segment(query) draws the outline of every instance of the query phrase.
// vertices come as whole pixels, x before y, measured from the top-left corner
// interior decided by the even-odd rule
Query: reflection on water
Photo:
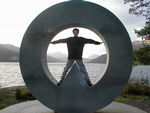
[[[15,86],[24,85],[24,82],[22,78],[20,70],[19,63],[13,63],[7,62],[9,63],[2,62],[4,63],[0,63],[0,86],[3,87],[8,87]],[[86,63],[85,65],[87,70],[89,74],[89,76],[92,82],[94,83],[99,79],[101,75],[104,71],[105,67],[105,64],[100,64]],[[148,76],[150,79],[150,66],[134,66],[132,72],[131,77],[136,77],[138,78],[144,76]],[[60,77],[63,71],[63,69],[65,65],[65,63],[49,63],[48,65],[51,72],[56,79],[57,80],[59,81],[60,79]]]

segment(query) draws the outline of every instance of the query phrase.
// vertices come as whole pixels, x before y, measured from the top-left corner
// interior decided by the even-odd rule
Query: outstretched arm
[[[99,42],[91,39],[86,39],[86,43],[98,45],[102,43],[103,42]]]
[[[51,42],[52,44],[65,43],[67,42],[67,39],[61,39]]]

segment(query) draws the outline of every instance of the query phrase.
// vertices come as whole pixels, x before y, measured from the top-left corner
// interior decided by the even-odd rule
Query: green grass
[[[116,102],[126,103],[130,103],[132,101],[130,100],[135,100],[136,99],[144,101],[145,100],[150,99],[150,96],[134,95],[122,95],[115,99]]]
[[[0,104],[0,110],[5,108],[9,106],[10,105],[4,104]]]
[[[15,90],[11,89],[12,90],[8,89],[3,88],[5,89],[0,89],[0,110],[4,108],[9,106],[10,105],[12,104],[10,103],[16,103],[15,94]]]
[[[16,89],[12,88],[8,88],[0,89],[0,110],[4,108],[9,106],[10,105],[11,105],[22,102],[29,100],[34,100],[35,99],[27,88],[26,87],[24,88],[18,88]]]
[[[150,97],[148,96],[143,96],[139,95],[141,96],[137,95],[129,95],[128,98],[133,99],[145,100],[150,99]]]
[[[11,100],[15,100],[14,94],[15,96],[15,90],[5,89],[0,89],[0,103],[2,101]]]
[[[128,81],[128,83],[124,89],[119,97],[115,99],[115,101],[123,103],[128,103],[132,101],[130,100],[136,100],[136,99],[144,101],[145,100],[150,99],[150,90],[149,81],[147,77],[145,78],[137,79],[133,78]]]
[[[130,99],[126,97],[120,96],[114,100],[117,102],[126,103],[130,102]]]
[[[18,100],[35,100],[35,99],[31,93],[30,93],[29,89],[25,88],[21,88],[23,89],[16,89],[15,98]]]

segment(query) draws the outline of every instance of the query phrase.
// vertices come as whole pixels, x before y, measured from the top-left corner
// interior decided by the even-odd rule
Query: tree
[[[144,39],[149,40],[150,40],[150,0],[124,0],[125,5],[126,4],[129,3],[131,7],[130,6],[129,13],[129,14],[133,14],[139,16],[144,16],[145,18],[145,24],[144,28],[143,28],[139,30],[136,30],[135,28],[135,34],[136,32],[137,36],[142,38],[142,40],[146,40]],[[144,45],[144,41],[143,42]]]
[[[142,29],[138,31],[139,30],[135,30],[135,32],[137,35],[137,36],[142,38],[144,48],[146,46],[144,42],[145,38],[146,40],[150,40],[150,24],[148,27],[146,26]]]
[[[138,50],[134,50],[134,64],[137,65],[150,65],[150,46],[148,46],[144,48],[139,48]]]

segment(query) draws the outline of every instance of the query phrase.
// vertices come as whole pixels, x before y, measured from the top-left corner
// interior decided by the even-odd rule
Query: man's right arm
[[[65,43],[67,42],[67,39],[61,39],[51,42],[52,44]]]

